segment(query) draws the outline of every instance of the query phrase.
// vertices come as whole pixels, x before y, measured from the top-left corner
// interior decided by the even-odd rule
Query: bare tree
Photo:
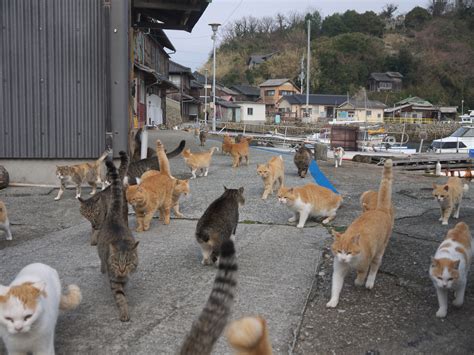
[[[385,5],[381,13],[380,14],[381,17],[388,19],[392,19],[394,15],[394,14],[398,9],[398,5],[391,3],[389,3]]]

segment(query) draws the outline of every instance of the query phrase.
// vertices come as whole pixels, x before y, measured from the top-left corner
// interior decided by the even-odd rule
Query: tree
[[[423,27],[425,23],[431,19],[431,16],[429,12],[425,9],[417,6],[407,13],[405,17],[405,27],[409,29],[419,30]]]
[[[381,13],[380,14],[381,17],[386,19],[388,20],[392,19],[394,15],[398,8],[398,5],[396,5],[392,3],[389,3],[385,5]]]
[[[441,16],[445,14],[448,8],[448,0],[431,0],[431,5],[430,3],[429,9],[433,17],[437,17]]]
[[[345,33],[347,32],[347,28],[343,20],[341,15],[336,13],[330,16],[327,16],[323,21],[321,27],[321,32],[323,35],[330,36],[335,36],[339,34]]]
[[[322,19],[320,14],[317,10],[315,11],[307,14],[304,19],[306,24],[309,19],[311,23],[311,37],[315,37],[316,35],[320,33],[322,23]]]

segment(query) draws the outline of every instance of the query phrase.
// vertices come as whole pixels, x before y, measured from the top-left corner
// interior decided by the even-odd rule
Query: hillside
[[[459,106],[464,98],[464,111],[474,107],[474,8],[462,4],[463,8],[445,8],[441,11],[428,10],[417,7],[403,16],[393,17],[393,12],[377,14],[370,12],[359,14],[353,11],[332,15],[322,19],[317,11],[305,16],[296,13],[289,16],[277,15],[275,19],[266,17],[258,19],[250,17],[237,20],[223,29],[224,37],[217,50],[217,79],[226,85],[245,83],[256,85],[269,78],[291,78],[299,86],[302,56],[306,56],[306,20],[311,19],[311,93],[354,94],[361,86],[365,88],[370,72],[400,71],[404,76],[402,93],[393,94],[370,93],[370,98],[378,99],[390,105],[402,98],[412,95],[420,96],[436,104]],[[250,55],[273,53],[277,53],[265,62],[252,69],[248,69],[247,62]],[[211,57],[205,66],[211,68]]]

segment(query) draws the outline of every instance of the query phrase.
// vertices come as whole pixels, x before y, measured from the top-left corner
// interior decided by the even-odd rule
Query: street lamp
[[[211,38],[213,41],[213,113],[212,130],[216,132],[216,94],[215,89],[216,85],[215,81],[216,65],[216,44],[215,46],[216,40],[216,36],[218,28],[221,25],[218,23],[212,23],[208,25],[210,25],[213,32],[213,34]]]

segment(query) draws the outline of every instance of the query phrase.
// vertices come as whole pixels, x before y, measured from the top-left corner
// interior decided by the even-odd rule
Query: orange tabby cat
[[[234,141],[228,134],[224,135],[222,146],[222,154],[230,154],[232,146],[235,142]]]
[[[261,176],[263,180],[264,186],[264,190],[263,194],[261,198],[265,200],[269,194],[273,194],[274,188],[278,181],[280,187],[283,186],[284,178],[284,164],[281,154],[280,156],[271,158],[268,163],[264,164],[257,164],[257,175]]]
[[[440,205],[441,212],[441,216],[439,221],[442,221],[442,225],[447,225],[449,218],[453,213],[453,218],[459,218],[459,214],[462,200],[463,196],[463,193],[467,192],[469,187],[467,184],[463,184],[461,178],[457,177],[449,177],[447,183],[444,185],[437,185],[433,183],[433,195]]]
[[[359,286],[363,285],[366,278],[365,287],[369,289],[373,288],[377,272],[379,268],[393,228],[391,209],[392,182],[393,178],[392,169],[392,160],[388,159],[384,165],[381,182],[379,188],[377,205],[375,209],[366,211],[352,223],[344,233],[340,233],[333,231],[334,241],[332,245],[332,251],[334,255],[334,262],[332,280],[331,300],[325,306],[333,308],[337,306],[345,277],[351,268],[357,270],[357,276],[355,280],[355,285]]]
[[[310,183],[300,187],[289,188],[282,186],[278,192],[278,197],[280,202],[287,205],[294,213],[294,216],[287,221],[294,222],[298,219],[299,214],[299,223],[297,224],[297,228],[303,228],[307,219],[310,215],[315,216],[326,217],[322,223],[326,224],[333,220],[336,216],[336,212],[343,200],[341,196],[324,187],[312,183]]]
[[[361,207],[363,212],[370,210],[375,210],[377,206],[378,196],[378,191],[368,190],[363,193],[360,198]],[[393,203],[391,206],[390,213],[392,217],[392,224],[394,221],[395,213],[395,209],[393,205]]]
[[[268,334],[268,330],[266,322],[262,317],[244,317],[231,323],[226,330],[226,336],[229,343],[236,351],[236,354],[241,355],[272,355],[272,349]]]
[[[246,160],[246,164],[248,167],[249,163],[249,144],[252,139],[252,137],[242,137],[241,141],[239,143],[235,143],[231,145],[231,148],[230,153],[233,159],[233,163],[232,167],[234,168],[239,166],[243,158],[247,159]]]
[[[192,153],[189,148],[185,149],[182,153],[184,160],[186,164],[191,170],[192,175],[192,179],[196,178],[196,171],[200,168],[201,172],[200,176],[207,176],[209,168],[212,158],[214,151],[219,149],[216,147],[212,147],[209,151],[203,152],[198,152]]]

